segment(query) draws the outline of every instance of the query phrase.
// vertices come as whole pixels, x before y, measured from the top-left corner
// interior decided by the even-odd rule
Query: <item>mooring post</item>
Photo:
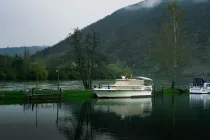
[[[161,90],[163,91],[161,91],[162,95],[162,97],[164,92],[163,85]]]
[[[155,91],[155,85],[153,85],[153,95],[154,97],[156,92]]]
[[[35,88],[32,88],[32,96],[33,96]]]

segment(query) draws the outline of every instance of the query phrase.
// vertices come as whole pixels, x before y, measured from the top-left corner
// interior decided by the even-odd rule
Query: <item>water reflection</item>
[[[135,116],[136,115],[141,117],[150,116],[152,111],[152,99],[150,98],[137,98],[135,99],[125,98],[123,99],[98,99],[94,107],[94,110],[97,111],[101,111],[105,113],[113,112],[117,115],[121,116],[122,119],[126,118],[124,117],[128,117]]]
[[[33,113],[31,112],[35,112],[35,125],[37,128],[38,124],[38,117],[39,119],[38,115],[39,117],[43,112],[45,110],[46,110],[45,113],[46,112],[50,111],[51,113],[50,109],[53,109],[53,111],[56,107],[56,113],[53,114],[56,114],[56,123],[57,125],[58,121],[59,108],[61,108],[61,103],[51,103],[49,104],[24,104],[23,107],[24,113],[28,112]]]
[[[96,135],[99,134],[105,138],[106,139],[112,140],[133,139],[149,139],[153,135],[150,136],[151,131],[150,129],[153,124],[147,120],[151,118],[153,105],[152,104],[152,98],[133,98],[135,99],[127,98],[123,98],[119,99],[98,99],[94,106],[93,110],[94,118],[92,122],[95,130],[96,130]]]
[[[78,105],[79,107],[79,109],[73,110],[73,109],[69,104],[65,104],[65,106],[61,109],[63,109],[65,113],[62,115],[59,114],[57,125],[57,128],[60,133],[64,135],[67,139],[72,140],[74,140],[93,139],[92,136],[93,136],[92,133],[91,116],[92,108],[91,110],[92,102],[90,101],[86,101],[88,102],[83,102]]]
[[[136,140],[140,139],[151,140],[174,139],[192,139],[204,137],[210,138],[208,130],[203,128],[210,126],[209,117],[210,119],[210,112],[207,110],[194,108],[196,107],[209,108],[210,95],[178,95],[174,96],[164,96],[163,98],[158,96],[152,99],[151,98],[121,99],[101,99],[82,102],[51,103],[43,104],[10,105],[0,105],[0,134],[2,140],[15,140],[13,139],[22,140],[44,140],[48,139],[53,140],[124,140]]]
[[[197,107],[201,108],[208,109],[210,108],[210,95],[208,94],[190,94],[189,97],[190,107]]]
[[[37,139],[41,140],[45,139],[56,140],[64,140],[57,130],[56,127],[56,121],[57,115],[56,108],[56,104],[28,104],[26,105],[0,105],[0,114],[1,112],[0,119],[0,131],[1,139],[4,140],[15,140],[13,139],[20,140],[37,140]],[[63,113],[63,112],[59,110],[59,115]],[[55,107],[53,110],[53,106]]]

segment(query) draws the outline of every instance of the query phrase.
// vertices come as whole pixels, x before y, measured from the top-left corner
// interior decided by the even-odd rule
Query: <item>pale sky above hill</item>
[[[72,29],[77,27],[82,28],[106,16],[123,7],[140,2],[141,0],[0,0],[0,48],[9,47],[41,45],[53,45],[62,40],[72,31]]]

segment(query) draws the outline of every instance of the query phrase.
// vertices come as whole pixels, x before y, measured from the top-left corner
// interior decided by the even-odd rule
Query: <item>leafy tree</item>
[[[97,47],[100,46],[100,41],[99,34],[93,30],[85,36],[85,39],[83,36],[80,30],[78,29],[79,28],[75,29],[73,34],[71,37],[72,53],[73,59],[75,63],[75,68],[78,72],[79,71],[85,89],[91,89],[92,85],[93,71],[94,67],[97,67],[102,61],[102,54],[96,52]]]
[[[20,57],[22,56],[16,56],[13,60],[12,64],[12,68],[15,72],[15,75],[17,76],[15,76],[17,80],[25,80],[27,76],[27,73],[25,73],[25,67],[24,60]]]
[[[163,24],[160,33],[154,37],[154,45],[152,51],[152,56],[154,60],[159,66],[162,70],[172,75],[172,88],[174,88],[175,84],[175,80],[178,74],[182,74],[181,73],[184,67],[189,61],[189,47],[185,46],[184,37],[184,32],[181,28],[181,18],[183,14],[183,9],[177,7],[176,2],[172,2],[168,4],[169,13],[169,17],[170,17],[169,21]]]
[[[41,80],[46,80],[48,75],[48,70],[47,72],[46,67],[42,62],[36,61],[32,62],[29,64],[29,70],[31,78],[32,79],[36,80],[34,79]]]

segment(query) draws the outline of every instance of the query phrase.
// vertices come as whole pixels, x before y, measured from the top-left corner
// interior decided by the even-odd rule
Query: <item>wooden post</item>
[[[37,88],[38,84],[37,86],[38,82],[38,71],[37,69],[36,78],[36,90],[37,92]]]
[[[155,85],[153,85],[153,97],[155,94]]]

